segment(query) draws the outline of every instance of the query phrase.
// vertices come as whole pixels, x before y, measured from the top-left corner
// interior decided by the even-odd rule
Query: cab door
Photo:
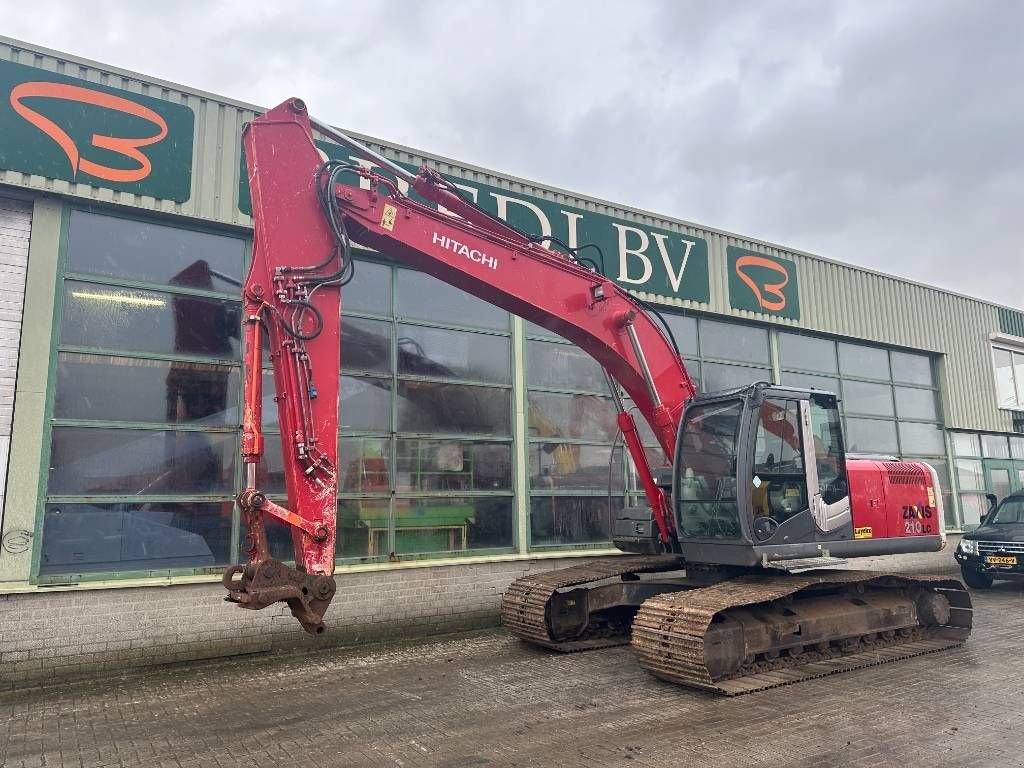
[[[822,393],[812,393],[807,401],[802,401],[802,427],[807,454],[807,479],[809,502],[817,533],[817,540],[825,542],[849,539],[853,537],[852,516],[842,431],[837,402],[834,395]]]

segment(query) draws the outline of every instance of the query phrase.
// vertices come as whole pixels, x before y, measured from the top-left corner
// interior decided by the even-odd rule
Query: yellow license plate
[[[994,556],[990,555],[986,557],[986,563],[992,565],[1017,565],[1017,556]]]

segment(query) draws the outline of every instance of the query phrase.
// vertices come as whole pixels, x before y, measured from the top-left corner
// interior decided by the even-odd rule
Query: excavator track
[[[558,594],[593,583],[641,574],[678,570],[682,568],[681,561],[674,556],[628,556],[615,558],[525,576],[512,583],[503,595],[501,611],[502,623],[510,633],[528,642],[561,652],[571,652],[627,644],[629,640],[629,621],[588,622],[586,629],[572,637],[564,637],[552,629],[552,604]]]
[[[971,633],[972,605],[966,589],[955,579],[926,576],[915,577],[866,571],[816,571],[795,575],[773,576],[749,574],[703,588],[654,596],[643,603],[633,622],[632,645],[641,665],[657,677],[678,684],[733,696],[960,646]],[[756,652],[758,639],[762,641],[761,652]]]

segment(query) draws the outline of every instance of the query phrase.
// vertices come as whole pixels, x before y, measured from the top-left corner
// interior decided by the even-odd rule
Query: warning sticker
[[[854,529],[854,535],[856,539],[873,538],[873,532],[872,527],[868,526],[866,527],[859,527]]]

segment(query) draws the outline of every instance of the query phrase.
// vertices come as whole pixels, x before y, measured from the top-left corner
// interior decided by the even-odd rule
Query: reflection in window
[[[934,385],[932,374],[930,358],[926,355],[915,354],[903,352],[891,351],[892,376],[894,381],[930,386]]]
[[[740,532],[736,492],[736,445],[742,404],[737,401],[695,407],[687,410],[683,429],[679,465],[679,497],[676,501],[684,535],[699,538],[739,538]]]
[[[345,431],[365,431],[390,432],[392,383],[390,379],[349,376],[342,376],[340,387],[339,422],[341,429]]]
[[[392,373],[391,358],[391,322],[349,317],[343,317],[341,325],[341,369],[346,372],[358,371],[388,375]]]
[[[952,435],[954,454],[958,456],[981,456],[979,435],[972,433],[953,432]]]
[[[391,442],[388,438],[372,437],[346,437],[339,440],[339,476],[338,485],[340,493],[389,493],[392,489],[390,470]]]
[[[839,379],[783,371],[782,376],[782,385],[805,389],[815,389],[839,395]]]
[[[1012,353],[1008,350],[997,348],[993,348],[993,355],[995,370],[996,387],[999,407],[1007,409],[1024,407],[1024,399],[1019,400],[1015,378],[1014,363],[1018,362],[1018,366],[1024,374],[1024,355],[1017,353]],[[1024,391],[1024,384],[1020,388]],[[1019,357],[1019,362],[1014,359]]]
[[[1009,450],[1006,435],[981,434],[982,454],[985,458],[1004,459],[1010,458]]]
[[[133,219],[126,219],[73,210],[69,219],[68,271],[142,282],[237,294],[243,279],[244,242],[241,238],[200,232]]]
[[[667,322],[681,354],[685,357],[698,355],[697,329],[697,318],[662,311],[662,315]]]
[[[509,389],[422,381],[400,381],[398,385],[398,432],[431,433],[486,434],[503,435],[511,433],[510,408],[510,393]]]
[[[752,363],[769,364],[768,330],[754,326],[707,320],[700,320],[700,341],[702,356]]]
[[[354,311],[391,316],[391,268],[377,263],[356,259],[354,275],[351,281],[343,287],[341,292],[342,310],[343,315]]]
[[[400,439],[397,443],[397,473],[396,488],[399,492],[422,491],[507,491],[511,489],[511,447],[509,443],[472,442],[448,440]]]
[[[708,392],[718,392],[745,386],[755,382],[764,381],[772,382],[773,377],[772,370],[714,363],[704,363],[703,368],[704,389]]]
[[[65,281],[60,339],[62,344],[117,350],[231,359],[239,358],[240,302]]]
[[[935,391],[930,390],[900,387],[895,387],[895,392],[897,416],[904,419],[914,419],[937,420],[938,416]]]
[[[237,442],[235,433],[211,433],[195,431],[180,431],[55,427],[52,432],[49,489],[50,494],[117,494],[146,495],[233,494],[234,472]]]
[[[848,448],[851,452],[876,453],[888,455],[896,455],[899,451],[895,422],[873,419],[846,418],[846,432]]]
[[[58,354],[56,395],[53,413],[57,418],[201,424],[219,426],[238,423],[239,368],[213,364],[175,362],[62,352]]]
[[[460,326],[477,327],[505,330],[509,329],[509,314],[497,307],[426,274],[399,268],[397,279],[397,291],[396,312],[398,316]]]
[[[825,339],[783,332],[779,334],[781,366],[785,368],[793,368],[803,370],[824,372],[833,374],[837,372],[835,342]]]
[[[582,445],[552,442],[533,442],[530,446],[530,482],[532,490],[606,490],[610,487],[617,493],[622,493],[624,485],[623,449],[619,446],[614,450],[609,446]]]
[[[465,379],[493,383],[511,383],[510,366],[509,341],[508,337],[407,325],[400,325],[398,335],[398,374]]]
[[[618,431],[617,414],[611,399],[594,395],[529,392],[528,397],[529,417],[528,421],[530,436],[536,438],[561,438],[612,442]]]
[[[543,387],[559,389],[574,389],[604,393],[608,392],[607,380],[601,367],[595,360],[581,349],[573,345],[557,344],[529,339],[526,343],[527,360],[526,365],[527,384],[531,387]]]
[[[147,569],[204,568],[227,564],[229,558],[233,503],[186,502],[172,503],[125,503],[114,504],[52,503],[46,505],[40,564],[40,574],[73,573],[95,571],[129,571]]]
[[[885,349],[841,342],[838,345],[840,372],[846,376],[858,376],[866,378],[889,379],[890,375],[888,353]]]
[[[530,498],[530,520],[531,542],[532,546],[546,546],[576,544],[602,544],[610,541],[614,520],[622,509],[623,503],[622,498],[613,496],[610,501],[607,497],[546,496],[535,495]]]
[[[985,482],[981,460],[957,458],[955,462],[959,489],[964,490],[985,490]]]
[[[848,380],[844,380],[843,385],[843,397],[844,411],[848,413],[885,416],[894,416],[892,389],[889,385]]]
[[[942,430],[938,424],[927,424],[912,422],[899,422],[900,447],[903,454],[922,454],[933,455],[942,454],[945,449]]]

